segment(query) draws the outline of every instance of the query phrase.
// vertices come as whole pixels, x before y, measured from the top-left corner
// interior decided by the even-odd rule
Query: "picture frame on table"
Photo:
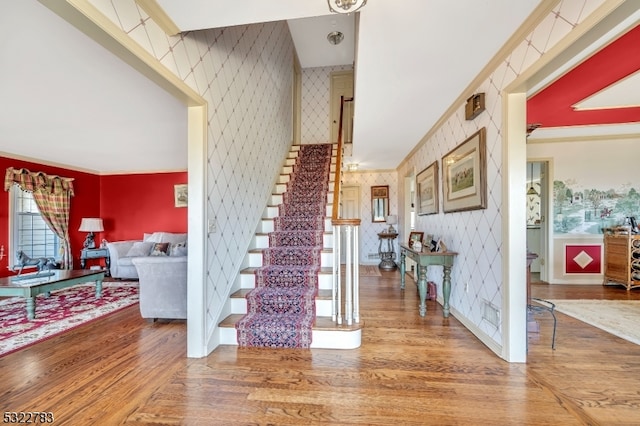
[[[443,171],[442,175],[443,185],[443,211],[447,213],[480,209],[485,209],[487,197],[486,146],[486,128],[483,127],[445,155],[442,159]]]
[[[174,187],[174,203],[175,207],[187,207],[188,203],[188,184],[175,184]]]
[[[417,212],[418,215],[424,215],[435,214],[439,211],[438,188],[438,162],[436,160],[416,176]]]
[[[411,231],[409,236],[408,245],[409,247],[413,247],[413,244],[417,241],[419,241],[422,245],[423,241],[424,233],[425,232]]]

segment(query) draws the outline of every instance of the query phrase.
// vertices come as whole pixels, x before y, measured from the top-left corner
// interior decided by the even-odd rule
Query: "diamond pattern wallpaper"
[[[206,178],[207,198],[207,217],[216,218],[217,232],[209,235],[207,242],[206,277],[206,329],[209,333],[216,325],[222,308],[245,255],[292,140],[292,113],[293,45],[286,22],[281,22],[197,31],[169,37],[131,0],[94,0],[93,4],[166,67],[201,95],[208,103],[208,133]]]
[[[350,70],[353,67],[341,66],[328,67],[308,68],[302,70],[302,84],[303,88],[301,98],[301,143],[306,144],[330,143],[330,74],[333,72]]]
[[[581,0],[566,0],[561,2],[491,74],[473,93],[486,92],[486,110],[473,121],[465,121],[464,104],[427,140],[423,141],[415,154],[398,169],[398,177],[421,171],[434,161],[438,161],[441,174],[442,170],[441,158],[480,128],[487,127],[487,209],[444,214],[442,210],[442,190],[440,189],[440,213],[436,215],[418,216],[416,222],[416,230],[431,233],[442,238],[450,250],[458,252],[452,274],[451,307],[461,314],[497,344],[502,346],[502,330],[483,319],[484,307],[487,302],[499,307],[503,306],[503,285],[502,190],[503,170],[502,145],[502,90],[599,6],[603,1]],[[428,272],[428,279],[436,282],[441,298],[442,268],[431,268]],[[405,198],[404,190],[400,187],[400,197]],[[468,291],[463,290],[468,283]]]
[[[228,289],[235,277],[280,165],[291,140],[291,94],[293,45],[285,23],[272,23],[194,32],[168,38],[132,0],[90,0],[93,4],[166,67],[202,95],[209,104],[207,168],[208,215],[217,217],[219,230],[208,242],[206,297],[207,332],[214,326]],[[501,97],[504,88],[590,15],[605,0],[563,0],[490,75],[474,92],[486,92],[486,111],[472,121],[465,121],[463,105],[424,141],[415,141],[419,148],[395,171],[345,174],[345,182],[361,186],[362,202],[361,254],[377,253],[377,235],[386,225],[370,223],[370,185],[390,185],[390,212],[405,215],[399,201],[406,197],[400,180],[436,161],[481,127],[487,128],[488,203],[487,209],[417,217],[416,228],[443,238],[449,249],[459,252],[452,274],[451,306],[469,324],[484,333],[498,345],[502,345],[502,330],[482,318],[485,304],[501,306],[504,291],[502,279],[503,260],[502,215],[503,148]],[[328,102],[329,69],[313,69],[304,71],[303,86],[302,136],[304,143],[326,142],[328,135]],[[441,296],[442,271],[433,267],[427,278],[436,282]],[[463,291],[466,283],[470,291]]]

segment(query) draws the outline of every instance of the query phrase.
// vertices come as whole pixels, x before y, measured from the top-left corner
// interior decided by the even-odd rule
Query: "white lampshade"
[[[83,218],[79,227],[79,231],[84,232],[100,232],[104,231],[103,222],[102,218]]]
[[[398,224],[397,223],[398,218],[397,215],[389,215],[387,216],[386,217],[386,223],[390,225]]]

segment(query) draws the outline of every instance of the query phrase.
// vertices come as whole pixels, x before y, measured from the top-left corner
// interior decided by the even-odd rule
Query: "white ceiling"
[[[0,1],[0,151],[12,156],[18,156],[100,173],[132,172],[150,170],[186,170],[186,107],[172,96],[35,0]]]
[[[175,99],[34,0],[0,1],[0,73],[0,91],[3,101],[0,105],[0,151],[101,173],[186,169],[186,108]],[[361,10],[355,81],[355,119],[353,161],[359,162],[362,169],[395,169],[540,2],[536,0],[401,0],[372,0]],[[235,0],[157,0],[182,31],[287,19],[303,68],[352,63],[353,16],[331,15],[325,0]],[[336,28],[346,33],[345,42],[336,48],[327,42],[326,34]]]

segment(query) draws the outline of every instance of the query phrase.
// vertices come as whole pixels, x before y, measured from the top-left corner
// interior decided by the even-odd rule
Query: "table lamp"
[[[91,249],[95,248],[94,232],[100,232],[104,231],[103,222],[101,218],[83,218],[79,227],[79,231],[88,233],[83,245],[85,249]]]
[[[386,222],[389,226],[387,233],[396,233],[396,231],[393,225],[397,224],[398,217],[396,216],[398,215],[390,215],[386,216]]]

